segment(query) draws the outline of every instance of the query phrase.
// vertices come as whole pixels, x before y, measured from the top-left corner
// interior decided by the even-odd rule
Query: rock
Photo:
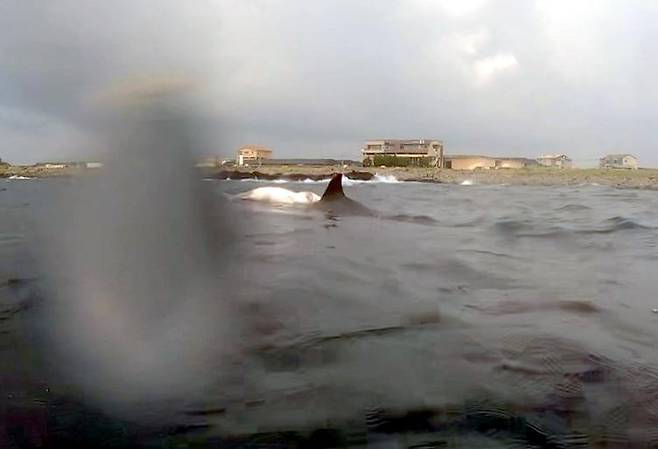
[[[250,179],[254,176],[250,173],[242,172],[234,170],[222,170],[217,173],[209,176],[208,178],[225,180],[226,179]]]
[[[370,180],[374,178],[373,174],[369,172],[361,172],[353,170],[348,173],[344,174],[349,178],[353,180],[359,180],[366,181]]]

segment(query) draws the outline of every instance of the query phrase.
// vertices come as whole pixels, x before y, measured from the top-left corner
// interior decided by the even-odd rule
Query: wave
[[[245,178],[244,178],[240,179],[233,179],[233,181],[248,182],[260,183],[275,184],[285,184],[289,183],[294,184],[314,184],[329,183],[330,178],[316,180],[309,178],[299,180],[278,178],[276,179]],[[231,178],[226,178],[225,181],[231,181]],[[346,176],[344,180],[345,183]]]
[[[35,179],[35,178],[23,176],[17,175],[13,175],[8,178],[8,179],[13,180],[30,180]]]
[[[356,184],[364,183],[369,184],[373,183],[392,184],[398,184],[404,182],[399,180],[393,175],[381,175],[376,173],[370,180],[352,179],[345,175],[343,177],[343,184],[348,186]]]
[[[520,238],[536,238],[541,239],[545,238],[549,239],[568,238],[573,237],[573,231],[561,227],[555,226],[548,229],[528,232],[519,233],[514,236]]]
[[[525,220],[506,219],[502,219],[494,224],[494,227],[499,231],[505,233],[514,233],[520,231],[526,230],[530,230],[534,228],[534,224],[532,222]]]
[[[591,210],[591,208],[587,206],[579,204],[567,204],[563,206],[555,209],[555,210],[560,211],[565,211],[574,212],[578,211]]]
[[[522,220],[506,219],[498,221],[494,225],[495,230],[502,234],[519,238],[525,237],[548,238],[553,238],[592,234],[608,234],[622,231],[645,230],[657,230],[658,226],[638,222],[626,217],[616,216],[607,219],[597,225],[591,225],[587,227],[581,227],[561,226],[557,225],[548,227],[541,223],[528,220]],[[557,210],[571,210],[563,207]],[[584,210],[579,207],[573,210]]]
[[[430,216],[426,215],[415,215],[401,214],[385,217],[395,221],[418,224],[427,225],[435,225],[439,223],[436,219]]]
[[[10,245],[19,244],[25,242],[25,236],[20,234],[0,234],[0,246],[6,245]]]
[[[458,253],[471,254],[488,256],[492,256],[498,258],[504,258],[509,259],[520,260],[522,258],[511,255],[504,253],[487,250],[473,249],[462,249],[455,251]]]
[[[591,234],[604,234],[627,230],[651,230],[658,229],[658,227],[640,223],[628,218],[620,216],[616,216],[608,219],[603,222],[602,226],[597,228],[577,231],[580,233],[585,234],[593,233]]]
[[[393,175],[380,175],[376,173],[372,182],[389,183],[400,183],[403,182],[399,180]]]
[[[573,235],[573,231],[560,226],[547,226],[539,222],[531,220],[504,219],[494,223],[494,229],[499,233],[507,237],[520,238],[565,238]]]
[[[473,180],[468,179],[461,182],[460,185],[465,186],[470,186],[475,184]]]

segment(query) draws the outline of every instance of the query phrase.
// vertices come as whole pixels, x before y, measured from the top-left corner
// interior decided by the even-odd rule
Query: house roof
[[[416,139],[370,139],[366,140],[366,143],[381,142],[385,142],[406,143],[430,142],[438,142],[442,143],[441,139],[423,138]]]
[[[269,148],[265,146],[261,145],[244,145],[240,147],[239,150],[247,149],[259,151],[266,151],[271,152],[273,151]]]

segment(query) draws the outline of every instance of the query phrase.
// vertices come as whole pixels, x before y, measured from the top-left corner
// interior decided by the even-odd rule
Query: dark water
[[[374,447],[379,448],[492,447],[658,447],[658,312],[658,249],[658,193],[646,191],[620,190],[597,186],[567,187],[462,186],[403,183],[359,183],[345,188],[347,195],[380,212],[383,218],[331,216],[316,211],[243,202],[234,205],[242,219],[240,254],[234,257],[226,281],[234,284],[241,341],[239,350],[226,359],[213,387],[184,403],[157,405],[172,411],[174,418],[160,421],[113,416],[80,394],[52,371],[34,325],[49,297],[41,289],[30,247],[34,211],[48,203],[53,192],[66,187],[68,181],[7,181],[0,184],[0,235],[0,419],[0,444],[22,447]],[[268,184],[230,181],[209,183],[219,197]],[[324,184],[277,185],[321,193]]]

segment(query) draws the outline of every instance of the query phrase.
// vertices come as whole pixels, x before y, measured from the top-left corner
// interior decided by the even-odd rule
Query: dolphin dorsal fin
[[[332,177],[327,188],[326,189],[321,198],[321,200],[330,200],[345,197],[342,186],[342,173],[335,173]]]

